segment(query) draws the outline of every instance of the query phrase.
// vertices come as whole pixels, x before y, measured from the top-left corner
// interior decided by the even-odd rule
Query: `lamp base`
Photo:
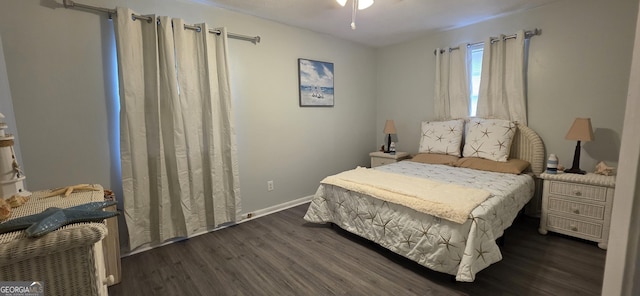
[[[565,169],[564,172],[567,173],[579,174],[583,175],[586,174],[586,171],[582,170],[578,168],[572,168],[568,169]]]
[[[583,175],[587,173],[579,168],[581,145],[580,147],[581,142],[582,141],[578,140],[575,148],[573,161],[572,166],[570,169],[565,169],[564,172],[566,173],[581,174]]]

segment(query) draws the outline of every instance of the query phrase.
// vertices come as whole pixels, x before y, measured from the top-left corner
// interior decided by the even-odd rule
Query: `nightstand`
[[[109,250],[104,250],[102,241],[109,240],[111,235],[117,237],[118,233],[109,232],[108,227],[104,222],[86,223],[81,222],[67,225],[38,238],[28,238],[23,230],[0,234],[0,269],[0,281],[4,282],[13,281],[31,281],[36,280],[45,282],[46,295],[108,295],[107,285],[113,282],[114,277],[110,270],[106,270],[105,265],[106,261],[115,260],[120,261],[116,254],[111,254]],[[60,195],[43,198],[49,191],[34,191],[28,202],[18,208],[13,209],[11,219],[39,213],[48,208],[67,208],[93,202],[104,201],[104,191],[100,185],[93,185],[96,191],[74,191],[67,197]],[[25,293],[25,295],[38,293]]]
[[[544,187],[542,199],[542,210],[539,231],[542,235],[551,231],[596,242],[601,249],[607,248],[615,183],[615,177],[599,175],[591,173],[584,175],[566,173],[552,174],[543,173],[539,176],[544,180]]]
[[[390,154],[391,153],[377,152],[372,152],[369,154],[371,158],[371,168],[391,163],[394,163],[399,161],[405,159],[409,158],[409,154],[406,152],[396,152],[395,156]]]
[[[103,244],[103,249],[105,253],[105,263],[106,275],[113,275],[113,281],[107,284],[110,286],[121,283],[121,263],[118,221],[118,216],[106,219],[105,221],[108,232],[106,237],[102,240]],[[104,196],[106,200],[113,201],[117,201],[115,195],[109,189],[109,194],[105,190]],[[117,212],[116,204],[105,208],[105,211]]]

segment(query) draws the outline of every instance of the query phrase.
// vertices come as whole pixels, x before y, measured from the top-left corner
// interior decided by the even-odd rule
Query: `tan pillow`
[[[453,165],[457,167],[469,168],[486,171],[498,172],[503,173],[520,174],[531,165],[528,161],[517,159],[510,159],[505,162],[501,162],[497,161],[479,158],[472,157],[470,158],[461,158]]]
[[[429,164],[443,164],[452,166],[458,161],[459,157],[452,155],[441,154],[429,153],[419,153],[412,158],[411,161]]]

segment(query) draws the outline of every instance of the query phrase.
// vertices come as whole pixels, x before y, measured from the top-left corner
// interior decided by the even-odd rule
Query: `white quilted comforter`
[[[476,273],[492,264],[501,260],[502,256],[495,240],[501,236],[504,230],[511,225],[519,210],[530,200],[534,192],[534,182],[531,176],[487,172],[470,169],[403,161],[374,168],[383,171],[418,177],[475,188],[480,188],[491,192],[491,196],[472,211],[466,223],[460,224],[425,214],[412,209],[332,185],[324,184],[320,185],[308,209],[304,219],[310,222],[319,223],[331,222],[350,232],[359,235],[431,269],[456,276],[457,281],[474,282]]]

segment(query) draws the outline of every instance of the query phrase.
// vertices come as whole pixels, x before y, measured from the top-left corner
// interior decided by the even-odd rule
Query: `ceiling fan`
[[[354,30],[356,29],[355,21],[356,17],[356,11],[365,9],[371,6],[374,2],[374,0],[352,0],[352,14],[351,29]],[[344,7],[346,4],[348,0],[336,0],[340,5]]]

